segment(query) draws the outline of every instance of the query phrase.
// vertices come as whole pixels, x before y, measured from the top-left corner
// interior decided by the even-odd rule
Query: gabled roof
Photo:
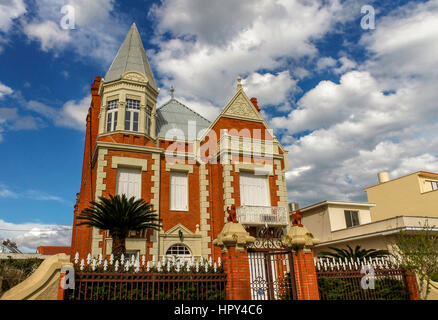
[[[198,138],[200,131],[209,127],[210,125],[210,121],[206,119],[180,102],[173,98],[159,108],[157,109],[156,126],[156,137],[165,137],[167,133],[172,132],[169,130],[173,130],[172,134],[180,139],[188,140],[188,138]],[[189,121],[195,122],[196,126],[196,137],[189,137]],[[184,137],[180,136],[183,132]]]
[[[142,42],[141,38],[135,23],[132,26],[111,65],[104,79],[105,82],[109,82],[119,80],[126,71],[136,71],[142,73],[148,78],[150,86],[156,90],[157,90],[157,86]]]

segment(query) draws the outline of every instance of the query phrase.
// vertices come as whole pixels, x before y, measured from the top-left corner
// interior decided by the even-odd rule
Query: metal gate
[[[250,273],[250,280],[251,300],[291,300],[296,299],[296,289],[293,262],[293,257],[290,251],[282,250],[260,250],[255,249],[251,250],[248,250],[248,254]]]

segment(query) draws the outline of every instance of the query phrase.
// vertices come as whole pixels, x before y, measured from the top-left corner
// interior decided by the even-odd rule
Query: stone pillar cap
[[[306,227],[302,226],[295,225],[290,227],[287,233],[283,238],[283,242],[285,246],[290,247],[295,250],[303,249],[308,252],[313,246],[320,243],[320,240],[314,237],[309,231]]]
[[[235,246],[237,251],[243,251],[245,247],[255,242],[255,238],[251,236],[240,223],[227,222],[229,223],[225,224],[222,230],[219,234],[217,238],[213,242],[214,245],[221,247],[224,252],[226,252],[228,247]]]

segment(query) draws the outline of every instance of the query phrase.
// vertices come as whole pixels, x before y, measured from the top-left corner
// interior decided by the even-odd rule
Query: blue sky
[[[395,177],[419,170],[438,171],[437,102],[438,1],[352,1],[246,0],[238,1],[174,0],[163,1],[67,0],[0,0],[0,236],[14,238],[24,250],[33,251],[37,245],[69,244],[75,194],[79,191],[83,151],[85,117],[89,104],[89,89],[95,75],[104,75],[132,23],[136,21],[161,92],[158,103],[168,100],[170,84],[175,86],[177,99],[212,121],[233,95],[237,77],[241,76],[248,95],[257,97],[266,119],[289,152],[291,168],[287,175],[289,199],[304,205],[323,200],[367,201],[363,188],[375,183],[377,172],[386,170]],[[66,3],[75,9],[75,30],[64,30],[59,26],[64,14],[59,11]],[[362,5],[372,5],[375,11],[375,29],[365,30],[361,27]]]

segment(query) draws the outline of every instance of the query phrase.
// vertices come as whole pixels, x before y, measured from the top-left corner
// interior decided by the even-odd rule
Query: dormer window
[[[139,100],[127,99],[126,101],[125,122],[125,130],[132,131],[138,131],[139,115],[140,106],[140,102]]]
[[[115,130],[117,125],[118,111],[118,100],[112,100],[108,102],[107,109],[107,132],[111,132]]]

